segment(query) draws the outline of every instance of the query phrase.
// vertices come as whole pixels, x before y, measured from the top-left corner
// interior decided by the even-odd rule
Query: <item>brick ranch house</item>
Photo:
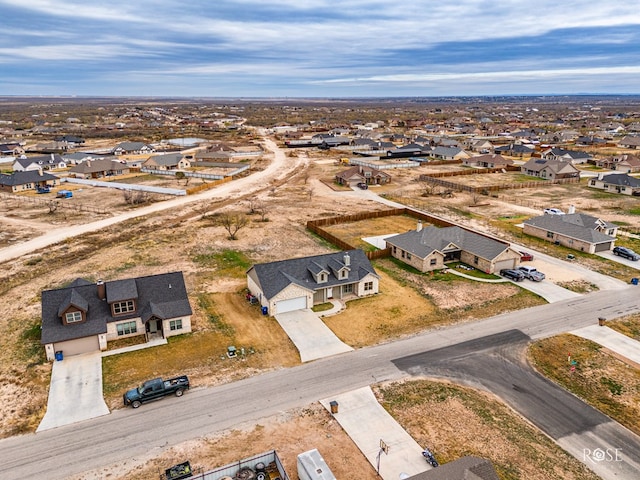
[[[95,283],[79,278],[66,287],[42,292],[42,324],[41,343],[45,348],[47,360],[53,360],[56,352],[61,351],[66,356],[105,350],[109,341],[117,339],[144,335],[147,341],[157,338],[164,338],[190,332],[192,311],[187,295],[182,272],[173,272],[158,275]]]
[[[377,294],[379,290],[379,276],[362,250],[351,250],[340,252],[253,265],[247,272],[247,283],[249,292],[256,297],[262,306],[267,308],[270,315],[310,308],[314,305],[324,303],[332,299],[356,298]]]
[[[466,263],[486,273],[493,273],[506,268],[516,268],[520,262],[520,253],[512,248],[509,243],[488,237],[457,226],[440,228],[431,226],[423,228],[420,221],[417,228],[408,232],[390,237],[385,239],[386,245],[391,251],[392,256],[422,272],[426,272],[445,268],[447,263],[458,261]]]

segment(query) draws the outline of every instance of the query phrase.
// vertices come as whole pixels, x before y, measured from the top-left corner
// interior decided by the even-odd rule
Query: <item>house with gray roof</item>
[[[497,473],[490,460],[473,456],[464,456],[454,461],[442,464],[438,468],[434,468],[406,478],[408,480],[499,480]]]
[[[146,154],[155,152],[154,148],[142,142],[122,142],[114,147],[111,152],[111,153],[115,155],[132,154]]]
[[[163,274],[104,282],[100,281],[94,283],[84,279],[77,279],[67,287],[43,291],[41,296],[42,320],[41,343],[45,349],[47,360],[54,360],[56,352],[61,351],[65,356],[105,350],[108,341],[135,336],[144,336],[147,341],[157,338],[164,338],[190,332],[192,310],[189,302],[182,272],[173,272]]]
[[[305,309],[309,309],[314,305],[324,303],[332,299],[348,300],[378,294],[379,276],[362,250],[352,250],[307,257],[303,257],[253,265],[247,272],[247,280],[248,290],[271,315]]]
[[[581,213],[570,213],[565,215],[551,215],[547,214],[531,218],[523,222],[524,226],[523,233],[530,235],[576,250],[591,253],[611,250],[615,244],[618,226],[593,216]]]
[[[51,153],[53,154],[42,155],[30,157],[20,157],[15,160],[12,167],[14,172],[35,171],[42,170],[63,169],[67,167],[67,164],[63,157],[58,154]]]
[[[57,177],[41,170],[35,171],[22,171],[14,172],[11,174],[0,174],[0,191],[3,191],[11,193],[16,193],[24,191],[36,190],[40,187],[54,187],[60,185],[60,179]]]
[[[618,142],[618,146],[622,148],[636,149],[640,149],[640,135],[626,135]]]
[[[142,168],[153,170],[184,170],[191,167],[191,161],[184,154],[177,152],[179,153],[173,153],[157,155],[150,156],[142,165]],[[194,157],[190,156],[191,160]]]
[[[580,178],[580,171],[569,161],[554,159],[544,159],[535,157],[537,158],[532,158],[521,166],[521,172],[527,175],[539,177],[544,179],[553,180],[567,178]]]
[[[353,185],[359,183],[365,183],[368,185],[379,185],[389,183],[391,180],[391,176],[382,170],[362,165],[356,165],[337,174],[335,177],[336,182],[342,185]]]
[[[580,163],[587,163],[591,159],[591,155],[589,153],[581,151],[569,150],[554,147],[545,150],[541,153],[541,157],[547,159],[563,160],[570,162],[574,164]]]
[[[510,158],[506,158],[499,154],[482,154],[484,155],[473,156],[463,160],[463,165],[480,167],[489,168],[504,168],[510,166],[514,164],[514,160]]]
[[[391,251],[392,256],[422,272],[426,272],[446,268],[446,264],[452,262],[463,262],[487,273],[492,273],[507,268],[516,268],[519,264],[521,255],[506,242],[489,237],[458,226],[440,228],[432,226],[424,227],[420,221],[416,229],[411,231],[390,237],[385,239],[386,245]]]
[[[437,146],[427,153],[429,157],[440,160],[461,160],[470,156],[467,152],[458,147]]]
[[[76,178],[91,179],[107,177],[126,174],[130,172],[130,169],[128,165],[122,162],[108,158],[100,158],[93,160],[88,159],[79,164],[72,167],[69,171],[70,175]]]
[[[633,177],[625,173],[621,173],[619,174],[611,174],[607,175],[601,174],[594,178],[589,179],[588,186],[594,188],[603,190],[612,193],[629,195],[640,196],[640,178]]]

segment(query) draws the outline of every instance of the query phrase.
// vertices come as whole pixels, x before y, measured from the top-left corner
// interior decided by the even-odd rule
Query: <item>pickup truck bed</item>
[[[184,391],[190,388],[188,376],[184,375],[164,380],[160,378],[153,379],[145,382],[139,387],[128,391],[123,395],[123,401],[125,406],[130,405],[134,408],[138,408],[143,403],[161,398],[174,393],[178,397],[183,395]]]

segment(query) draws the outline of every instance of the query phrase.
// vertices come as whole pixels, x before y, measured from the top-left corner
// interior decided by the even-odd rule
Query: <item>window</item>
[[[474,264],[476,264],[477,265],[479,261],[479,257],[478,256],[474,256]]]
[[[78,311],[74,311],[76,312],[69,312],[65,314],[66,323],[75,323],[80,322],[83,320],[82,316],[82,312]]]
[[[117,324],[116,329],[117,327],[117,332],[118,336],[127,335],[137,333],[137,326],[135,321],[130,321],[132,322],[126,322]]]
[[[341,278],[343,279],[348,277],[348,271],[346,270],[342,270],[340,275],[340,279]]]
[[[550,239],[554,238],[554,236],[553,232],[548,231],[546,235],[547,238],[552,238]]]
[[[432,258],[431,260],[430,258],[430,265],[433,266],[437,264],[437,260],[436,258]]]
[[[327,280],[326,275],[327,274],[321,273],[319,276],[319,282],[325,282]]]
[[[397,253],[396,252],[396,246],[393,246],[392,249],[393,254]]]
[[[406,257],[409,261],[411,258],[411,254],[408,252],[407,251]]]
[[[183,328],[182,323],[182,319],[179,319],[175,320],[171,320],[169,323],[171,332],[172,331],[176,330],[180,330]]]
[[[135,311],[135,306],[133,300],[127,300],[129,301],[117,302],[113,303],[112,306],[114,315],[122,314]]]
[[[343,285],[343,293],[352,293],[353,291],[353,284],[345,284],[347,285]]]
[[[364,291],[372,291],[373,289],[373,282],[368,282],[364,283]]]

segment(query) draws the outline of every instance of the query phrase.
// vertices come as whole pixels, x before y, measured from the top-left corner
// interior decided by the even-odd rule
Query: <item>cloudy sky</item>
[[[602,93],[640,93],[640,0],[499,0],[413,1],[345,0],[0,0],[0,17],[4,22],[0,34],[0,95],[58,95],[256,97],[361,97]]]

